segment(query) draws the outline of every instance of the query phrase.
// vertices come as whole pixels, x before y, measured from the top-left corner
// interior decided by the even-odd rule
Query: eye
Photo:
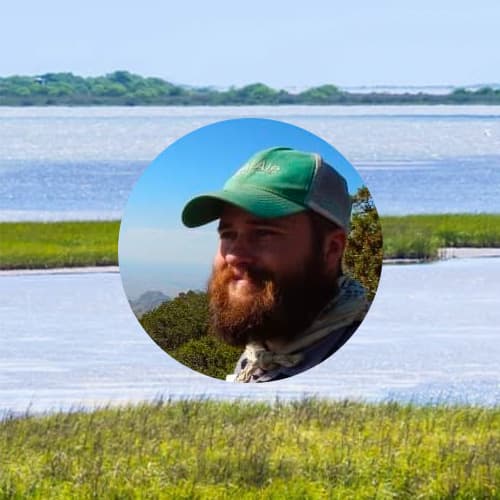
[[[236,231],[226,229],[224,230],[219,231],[219,236],[221,240],[232,240],[236,238]]]
[[[256,236],[260,238],[272,236],[276,235],[276,232],[271,229],[265,228],[261,228],[263,229],[257,229],[255,232]]]

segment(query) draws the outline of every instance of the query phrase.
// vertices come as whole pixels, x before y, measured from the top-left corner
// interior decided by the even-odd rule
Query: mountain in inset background
[[[128,301],[135,315],[139,318],[145,313],[157,307],[164,302],[170,300],[168,296],[163,293],[159,291],[147,291],[140,295],[137,299]]]

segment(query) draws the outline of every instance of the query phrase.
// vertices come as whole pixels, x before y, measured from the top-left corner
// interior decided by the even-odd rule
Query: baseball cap
[[[298,213],[307,210],[311,210],[336,223],[347,232],[349,228],[352,202],[344,177],[328,164],[316,153],[304,152],[286,147],[274,147],[256,153],[226,182],[222,190],[197,196],[190,200],[183,209],[182,220],[186,227],[197,227],[208,223],[219,218],[226,203],[232,204],[258,217],[267,218],[281,217]]]

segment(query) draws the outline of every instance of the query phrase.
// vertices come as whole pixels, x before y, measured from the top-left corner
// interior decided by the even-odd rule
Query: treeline
[[[210,330],[207,293],[199,291],[191,291],[181,294],[171,301],[166,301],[155,309],[144,314],[140,319],[141,326],[163,350],[183,364],[201,373],[217,378],[224,379],[227,374],[232,373],[242,350],[231,347],[218,340]],[[362,283],[367,292],[369,299],[373,299],[378,286],[383,256],[381,224],[373,200],[367,188],[362,186],[354,196],[352,226],[343,262],[344,271],[350,274]]]
[[[334,85],[329,84],[316,87],[294,94],[282,89],[276,90],[262,83],[255,83],[238,88],[232,87],[228,90],[221,91],[208,87],[191,87],[174,84],[157,77],[144,77],[125,71],[116,71],[105,76],[93,77],[83,77],[67,73],[49,73],[33,76],[13,76],[0,78],[0,105],[11,106],[23,106],[68,105],[75,106],[98,105],[230,105],[323,105],[346,104],[350,105],[363,104],[500,104],[500,90],[487,87],[474,91],[461,88],[445,95],[418,93],[391,94],[382,92],[362,93],[354,93],[343,91]]]

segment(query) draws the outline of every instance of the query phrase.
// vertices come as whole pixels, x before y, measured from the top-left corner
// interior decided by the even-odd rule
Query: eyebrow
[[[251,219],[245,223],[255,227],[263,227],[277,229],[286,229],[286,224],[285,226],[279,223],[277,223],[273,220],[259,219],[254,219],[256,220]],[[217,227],[218,232],[228,229],[232,227],[232,223],[225,223],[219,222],[218,229]]]

